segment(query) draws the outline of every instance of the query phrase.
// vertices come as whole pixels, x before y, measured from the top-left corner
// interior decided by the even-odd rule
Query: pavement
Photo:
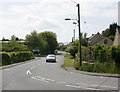
[[[120,74],[115,74],[105,73],[101,73],[89,72],[76,70],[74,67],[61,67],[64,69],[70,72],[74,72],[82,74],[94,76],[98,76],[109,77],[120,78]]]

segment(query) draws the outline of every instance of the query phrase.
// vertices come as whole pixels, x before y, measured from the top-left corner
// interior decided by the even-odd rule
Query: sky
[[[10,39],[13,34],[19,38],[25,39],[25,36],[35,30],[39,33],[46,31],[50,31],[56,33],[58,42],[62,42],[67,43],[72,41],[73,33],[74,28],[75,30],[75,38],[78,39],[78,25],[73,24],[73,22],[78,22],[75,20],[65,21],[65,18],[77,19],[77,10],[76,3],[79,3],[80,5],[80,14],[81,32],[83,33],[87,33],[88,38],[90,35],[95,34],[98,32],[100,32],[100,33],[104,30],[109,27],[109,25],[115,22],[118,22],[118,1],[120,0],[1,0],[0,3],[0,39],[4,38],[3,37],[7,39]]]

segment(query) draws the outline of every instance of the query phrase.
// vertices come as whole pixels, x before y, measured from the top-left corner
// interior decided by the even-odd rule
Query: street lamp
[[[79,58],[80,66],[82,65],[81,56],[81,36],[80,23],[80,7],[79,3],[77,4],[76,2],[78,9],[78,20],[76,19],[67,18],[64,20],[76,20],[78,23],[79,35],[79,45],[80,43],[79,50],[79,54],[80,52],[79,56],[80,60]]]
[[[74,43],[75,45],[75,28],[73,31]],[[76,24],[78,23],[74,22],[73,23],[75,26],[76,28]]]

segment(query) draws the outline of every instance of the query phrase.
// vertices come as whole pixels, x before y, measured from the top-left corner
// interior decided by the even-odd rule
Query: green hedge
[[[83,71],[91,72],[104,73],[112,73],[117,74],[115,73],[120,74],[120,70],[115,66],[115,62],[108,63],[108,62],[103,63],[97,62],[94,63],[96,64],[92,64],[86,63],[87,64],[82,64],[82,66],[78,66],[81,64],[78,62],[76,62],[74,66],[75,68],[75,69]]]
[[[0,52],[0,55],[2,55],[2,66],[5,65],[7,65],[15,63],[21,62],[32,59],[33,57],[34,59],[34,56],[32,52],[30,51],[21,51],[19,52]]]

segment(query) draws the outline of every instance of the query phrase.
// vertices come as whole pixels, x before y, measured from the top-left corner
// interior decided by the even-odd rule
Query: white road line
[[[103,87],[110,88],[116,88],[118,87],[108,86],[104,86],[100,85],[102,86],[98,85],[90,85],[93,86]]]
[[[50,81],[54,81],[56,80],[45,78],[44,78],[40,76],[35,76],[37,77],[44,80]]]
[[[33,69],[37,66],[34,66],[30,69]]]
[[[66,86],[76,88],[80,88],[80,86],[68,85],[64,85]]]
[[[84,88],[82,89],[93,90],[101,90],[101,89],[89,88]]]
[[[30,77],[37,80],[39,80],[45,82],[50,82],[42,79],[39,79],[35,77]]]
[[[55,82],[61,84],[67,83],[65,82]]]
[[[108,86],[97,85],[93,85],[83,84],[77,83],[75,84],[82,85],[89,86],[93,86],[97,87],[97,86],[101,87],[112,88],[116,88],[118,87]]]
[[[78,88],[90,90],[101,90],[99,89],[91,88],[87,88],[80,86],[68,85],[64,85],[66,86],[76,88]]]
[[[28,74],[32,74],[29,69],[26,73],[28,76]]]
[[[36,76],[37,77],[42,79],[44,77]]]
[[[75,73],[71,72],[69,73],[73,74]]]
[[[46,80],[51,81],[56,81],[51,79],[46,79]]]
[[[87,84],[85,84],[75,83],[79,85],[83,85],[90,86]]]

